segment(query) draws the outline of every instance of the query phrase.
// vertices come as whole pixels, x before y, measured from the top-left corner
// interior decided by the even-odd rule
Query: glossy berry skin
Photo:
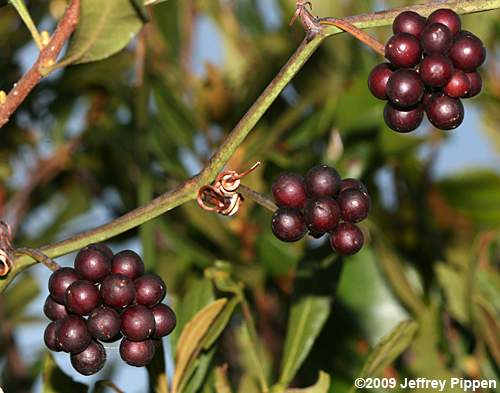
[[[475,72],[467,73],[466,74],[469,80],[470,84],[470,89],[466,96],[464,97],[469,98],[474,97],[480,93],[482,89],[482,79],[480,75],[476,70]]]
[[[152,338],[159,339],[168,335],[175,329],[176,323],[176,316],[173,310],[166,304],[161,303],[151,308],[151,311],[155,320],[155,329],[153,333]]]
[[[441,87],[446,85],[452,76],[454,70],[453,65],[449,58],[441,54],[433,54],[424,58],[420,66],[420,76],[425,85],[429,87]]]
[[[466,34],[461,34],[455,41],[449,53],[449,56],[455,67],[460,69],[465,72],[473,72],[484,63],[486,56],[486,50],[481,40],[471,33]]]
[[[368,215],[371,205],[371,201],[369,197],[363,192],[359,190],[355,189],[347,189],[340,194],[337,200],[344,221],[355,223],[364,220]]]
[[[307,197],[305,189],[303,176],[293,173],[281,173],[272,186],[272,192],[277,205],[280,207],[303,208],[307,201]]]
[[[392,103],[401,108],[408,108],[418,103],[421,99],[424,93],[424,85],[419,75],[414,70],[404,69],[399,69],[392,74],[387,83],[387,96]]]
[[[426,113],[429,120],[435,127],[444,130],[448,130],[456,128],[462,123],[464,116],[464,109],[463,105],[459,99],[449,97],[441,93],[434,93],[426,105]]]
[[[113,252],[109,247],[104,244],[100,243],[95,243],[91,244],[87,247],[92,247],[97,249],[100,251],[111,260],[113,257]]]
[[[54,321],[50,323],[49,323],[46,328],[44,332],[44,342],[48,349],[55,352],[60,352],[61,350],[60,346],[59,346],[57,341],[56,338],[57,331],[60,325],[60,321]]]
[[[342,180],[340,188],[340,193],[341,193],[345,190],[353,188],[361,191],[367,195],[368,195],[368,190],[366,187],[360,180],[351,178],[347,178]]]
[[[91,282],[83,280],[78,280],[71,284],[66,291],[65,300],[65,304],[70,312],[79,315],[87,315],[96,307],[97,307],[101,300],[99,294],[99,289]]]
[[[364,237],[362,232],[355,224],[349,223],[340,223],[335,229],[332,233],[330,237],[330,243],[334,251],[341,255],[352,255],[358,252],[362,248],[364,241]]]
[[[389,63],[381,63],[373,68],[368,78],[368,85],[369,89],[373,96],[377,98],[382,100],[386,100],[387,96],[386,91],[387,81],[394,71],[392,67]]]
[[[46,300],[44,304],[44,313],[47,317],[48,318],[53,321],[61,319],[67,316],[68,312],[64,304],[57,303],[50,295],[46,298]]]
[[[336,201],[331,197],[321,197],[310,200],[305,210],[304,215],[305,221],[309,231],[319,234],[331,231],[336,227],[340,220],[341,216],[339,207]]]
[[[121,326],[121,319],[119,314],[115,310],[110,307],[105,306],[101,306],[96,308],[91,312],[87,321],[87,326],[89,331],[92,335],[95,338],[102,341],[110,341],[119,335]]]
[[[438,9],[430,14],[427,20],[427,24],[440,23],[446,26],[450,30],[453,35],[457,35],[461,30],[461,21],[459,15],[454,12],[453,10],[449,9]]]
[[[112,260],[111,267],[111,272],[114,274],[121,274],[126,276],[132,280],[144,274],[144,264],[141,258],[138,254],[131,250],[123,250],[115,255]]]
[[[151,311],[147,307],[140,305],[128,307],[121,315],[121,333],[128,339],[134,341],[141,341],[150,337],[153,333],[155,329],[155,320]]]
[[[57,344],[63,351],[71,353],[78,353],[84,350],[89,344],[91,340],[91,336],[87,328],[86,322],[82,317],[75,315],[69,315],[69,316],[59,321],[59,326],[56,332],[56,338]]]
[[[422,32],[426,25],[426,21],[424,17],[413,11],[404,11],[398,15],[395,19],[393,23],[393,34],[403,33],[407,33],[412,35],[416,37],[416,38],[420,38]]]
[[[88,346],[81,352],[77,354],[72,354],[70,358],[71,363],[75,370],[82,374],[87,376],[92,375],[96,373],[102,369],[105,363],[106,359],[106,352],[102,344],[93,340],[92,340]]]
[[[285,242],[294,242],[299,240],[307,233],[307,229],[303,215],[298,209],[288,208],[279,208],[273,215],[271,225],[272,232],[277,238]]]
[[[421,41],[423,49],[426,54],[445,54],[449,51],[453,44],[453,35],[449,29],[444,25],[440,23],[432,23],[434,24],[427,25],[423,32],[422,31]]]
[[[124,338],[121,342],[119,350],[121,358],[128,364],[132,366],[138,367],[142,367],[148,365],[153,358],[155,351],[155,345],[153,340],[149,339],[142,341],[137,342],[129,340]]]
[[[341,180],[340,176],[336,170],[326,165],[318,165],[311,168],[307,173],[305,179],[305,183],[306,191],[309,197],[336,196],[339,190]]]
[[[400,33],[391,37],[387,43],[385,49],[385,56],[395,67],[402,68],[411,68],[418,64],[421,60],[422,50],[419,40],[413,35],[406,33]]]
[[[75,268],[84,279],[93,282],[101,282],[105,276],[109,274],[111,270],[111,260],[108,253],[107,255],[100,246],[91,244],[92,245],[87,246],[80,250],[75,259]]]
[[[119,309],[124,308],[131,304],[135,298],[135,290],[133,282],[129,277],[121,274],[111,274],[106,277],[101,284],[100,293],[102,300],[107,305]]]
[[[154,306],[160,302],[165,298],[166,292],[166,286],[163,280],[158,276],[154,274],[146,274],[134,280],[134,284],[136,293],[136,303],[144,305],[148,307]]]
[[[396,108],[392,103],[387,103],[385,106],[383,115],[386,124],[393,130],[401,133],[405,133],[410,132],[416,129],[422,122],[424,113],[422,105],[418,105],[412,108],[406,109],[402,109]]]
[[[468,93],[471,87],[471,83],[469,79],[465,73],[459,69],[456,69],[453,74],[451,78],[444,88],[443,90],[446,95],[453,98],[458,98],[465,97]]]
[[[59,303],[63,304],[65,300],[65,293],[67,288],[74,282],[80,279],[80,275],[75,269],[68,267],[62,267],[54,272],[50,277],[48,282],[48,286],[49,292],[53,299]]]

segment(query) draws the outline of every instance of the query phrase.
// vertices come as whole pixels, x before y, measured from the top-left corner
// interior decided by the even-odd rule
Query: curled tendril
[[[200,207],[205,210],[215,212],[227,216],[231,216],[238,212],[240,206],[244,199],[242,195],[237,191],[241,183],[241,178],[247,175],[257,168],[261,164],[258,162],[245,172],[239,173],[233,170],[221,172],[217,177],[213,185],[205,185],[198,190],[197,201]]]
[[[12,267],[12,262],[14,250],[12,244],[12,234],[10,226],[6,223],[0,220],[0,277],[4,277],[8,274]]]

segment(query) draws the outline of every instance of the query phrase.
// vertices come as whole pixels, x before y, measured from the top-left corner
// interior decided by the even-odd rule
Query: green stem
[[[10,0],[10,2],[14,7],[30,32],[34,41],[39,49],[43,49],[43,42],[40,34],[29,13],[23,0]]]
[[[274,101],[315,51],[326,37],[342,33],[337,27],[328,26],[310,40],[304,40],[292,56],[232,131],[214,155],[205,169],[198,175],[188,180],[175,189],[167,192],[153,200],[148,204],[138,208],[100,227],[76,235],[66,240],[47,245],[39,249],[47,256],[53,258],[75,251],[91,242],[101,242],[138,226],[184,203],[196,198],[197,191],[200,187],[213,181],[214,179]],[[491,10],[500,8],[500,0],[471,0],[466,2],[459,0],[437,2],[348,17],[344,19],[361,29],[373,27],[390,25],[396,16],[404,10],[409,9],[417,11],[423,15],[427,15],[436,9],[445,7],[450,8],[461,14]],[[14,261],[13,268],[10,274],[5,278],[0,280],[0,293],[10,282],[15,276],[36,262],[31,257],[21,256]]]

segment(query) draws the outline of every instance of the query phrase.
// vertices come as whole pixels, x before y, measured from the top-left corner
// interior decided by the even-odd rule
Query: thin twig
[[[242,194],[246,198],[251,199],[263,207],[274,213],[279,207],[271,200],[265,196],[244,185],[239,185],[238,192]]]
[[[15,248],[15,254],[20,255],[26,255],[32,258],[38,262],[41,263],[51,270],[54,271],[59,269],[61,266],[42,252],[40,250],[26,247]]]

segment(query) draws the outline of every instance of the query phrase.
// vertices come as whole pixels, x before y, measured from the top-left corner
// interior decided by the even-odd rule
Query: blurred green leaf
[[[87,393],[88,389],[87,385],[75,381],[61,371],[55,362],[51,354],[47,353],[45,357],[42,375],[42,393],[58,393],[71,391],[73,393]]]
[[[451,267],[443,263],[436,265],[436,272],[438,280],[445,293],[448,306],[450,312],[456,320],[465,325],[469,321],[468,308],[466,303],[467,293],[466,283],[467,275],[463,272],[459,272]]]
[[[300,388],[286,389],[284,393],[328,393],[330,386],[330,376],[326,373],[320,370],[318,380],[313,386],[306,388]]]
[[[481,336],[486,343],[491,353],[497,364],[500,364],[500,321],[493,308],[484,298],[476,297],[474,301],[477,316],[478,326]]]
[[[40,291],[37,281],[29,273],[21,276],[11,287],[6,293],[4,303],[4,312],[7,319],[13,319],[22,316],[26,307],[39,295]]]

